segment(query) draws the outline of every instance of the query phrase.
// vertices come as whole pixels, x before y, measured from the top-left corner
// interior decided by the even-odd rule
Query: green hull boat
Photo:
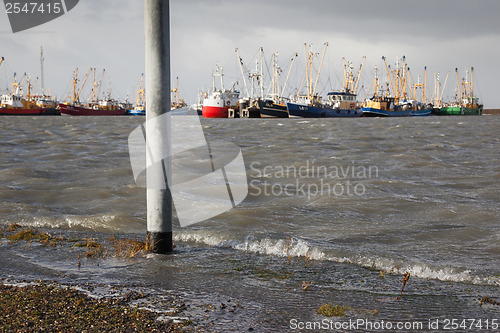
[[[483,107],[484,106],[480,105],[476,107],[458,106],[454,106],[442,107],[440,110],[439,114],[442,115],[482,115],[483,109]]]

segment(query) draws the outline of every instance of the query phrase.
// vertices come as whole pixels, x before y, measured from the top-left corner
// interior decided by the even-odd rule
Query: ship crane
[[[74,73],[73,84],[73,91],[72,102],[75,103],[79,100],[79,97],[88,78],[92,70],[92,68],[90,68],[89,72],[88,72],[82,85],[79,91],[77,93],[76,90],[77,78],[78,72],[78,68],[76,68]]]
[[[139,88],[139,90],[137,91],[136,106],[136,107],[144,109],[145,105],[145,92],[143,88],[142,89],[144,73],[143,75],[142,73]]]
[[[291,62],[287,76],[283,87],[282,92],[281,90],[280,100],[282,100],[290,75],[295,61],[298,56],[298,53],[295,53],[291,60],[290,60]]]
[[[363,61],[359,68],[358,75],[356,80],[356,84],[354,90],[354,94],[357,95],[358,88],[361,74],[363,69],[366,58],[366,56],[363,56]]]

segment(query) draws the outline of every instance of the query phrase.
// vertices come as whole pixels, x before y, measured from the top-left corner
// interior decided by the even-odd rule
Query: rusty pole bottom
[[[147,242],[146,246],[148,251],[159,254],[170,254],[173,250],[173,243],[172,232],[151,232],[147,231]]]

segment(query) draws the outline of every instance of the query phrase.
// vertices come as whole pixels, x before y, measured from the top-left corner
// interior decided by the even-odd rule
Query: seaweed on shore
[[[0,229],[0,238],[5,237],[12,243],[26,241],[30,246],[32,242],[37,242],[45,246],[57,247],[62,246],[68,243],[72,244],[71,249],[84,249],[84,251],[77,254],[78,259],[83,258],[101,258],[110,256],[122,258],[133,258],[141,254],[145,254],[149,252],[146,241],[137,240],[135,236],[132,239],[128,238],[120,238],[114,235],[109,238],[107,243],[94,238],[65,239],[61,235],[55,236],[50,233],[40,229],[31,227],[23,227],[17,224],[12,224],[8,226]]]
[[[343,305],[342,306],[336,305],[335,306],[330,303],[322,305],[317,309],[317,313],[324,316],[329,317],[344,317],[351,308],[347,306]]]

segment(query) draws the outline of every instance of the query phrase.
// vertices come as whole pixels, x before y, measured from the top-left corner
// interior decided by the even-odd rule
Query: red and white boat
[[[46,104],[42,104],[30,97],[29,92],[28,93],[28,97],[24,98],[19,92],[19,83],[13,83],[13,93],[9,94],[5,94],[1,96],[0,103],[0,115],[16,116],[49,115],[60,115],[59,111],[53,107]]]
[[[223,80],[223,72],[222,68],[217,65],[214,73],[213,74],[213,89],[211,93],[207,94],[203,102],[202,113],[203,117],[208,118],[228,118],[229,114],[229,109],[238,110],[239,92],[231,90],[225,90]],[[220,82],[221,86],[220,89],[216,88],[215,81],[216,77],[220,77]]]

